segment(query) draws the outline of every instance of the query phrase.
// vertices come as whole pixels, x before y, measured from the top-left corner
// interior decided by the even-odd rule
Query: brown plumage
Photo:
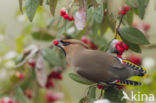
[[[115,80],[125,80],[130,77],[135,75],[139,75],[140,73],[140,71],[132,69],[128,67],[123,65],[118,58],[111,55],[112,54],[105,53],[102,51],[96,50],[92,50],[87,47],[87,45],[82,42],[78,40],[71,39],[69,40],[61,40],[58,46],[58,47],[62,48],[62,49],[66,55],[66,59],[68,63],[74,70],[74,71],[82,77],[93,82],[99,83],[104,82],[111,82]]]

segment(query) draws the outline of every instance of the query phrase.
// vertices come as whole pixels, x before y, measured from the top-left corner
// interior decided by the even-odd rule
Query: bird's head
[[[69,39],[65,40],[55,40],[53,41],[53,45],[57,46],[58,47],[63,51],[65,55],[70,52],[75,50],[84,48],[88,48],[88,46],[86,44],[79,40],[73,39]]]

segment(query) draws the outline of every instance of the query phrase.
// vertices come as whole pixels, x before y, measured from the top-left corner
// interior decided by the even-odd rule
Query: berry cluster
[[[63,8],[62,10],[61,8],[60,15],[61,16],[65,19],[69,21],[73,21],[74,19],[74,17],[73,16],[69,16],[69,15],[65,9]]]
[[[120,57],[121,57],[121,56],[125,50],[128,50],[128,45],[125,44],[121,41],[120,41],[116,43],[115,46],[115,47],[117,51],[117,56]]]
[[[118,14],[121,15],[126,15],[127,13],[130,9],[130,7],[126,5],[124,5],[121,10],[120,10]]]
[[[53,83],[52,79],[61,80],[62,80],[62,76],[60,71],[56,70],[54,70],[48,75],[48,79],[46,84],[46,88],[54,87],[54,83]]]
[[[95,50],[95,49],[99,49],[98,48],[91,40],[86,37],[82,37],[81,40],[83,42],[88,45],[88,47]]]
[[[0,102],[1,103],[20,103],[17,101],[15,101],[8,97],[5,97],[1,99]]]
[[[110,48],[111,46],[111,52],[113,53],[117,53],[117,56],[121,58],[122,55],[125,50],[128,50],[128,45],[124,44],[123,42],[116,39],[115,38],[112,42]]]

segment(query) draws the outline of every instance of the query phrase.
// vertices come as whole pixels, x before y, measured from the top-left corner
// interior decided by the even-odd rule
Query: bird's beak
[[[62,45],[61,40],[54,40],[53,43],[54,45],[60,48],[63,52],[66,57],[66,53],[63,47],[63,43]]]

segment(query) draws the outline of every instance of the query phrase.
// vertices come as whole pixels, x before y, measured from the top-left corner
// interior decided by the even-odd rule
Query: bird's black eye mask
[[[71,44],[70,42],[65,42],[61,40],[62,41],[60,41],[63,46],[67,46]],[[64,48],[59,45],[57,45],[63,52],[66,57],[66,53],[64,49]]]
[[[63,46],[67,46],[71,44],[70,42],[65,42],[61,40],[60,42],[61,42]]]

